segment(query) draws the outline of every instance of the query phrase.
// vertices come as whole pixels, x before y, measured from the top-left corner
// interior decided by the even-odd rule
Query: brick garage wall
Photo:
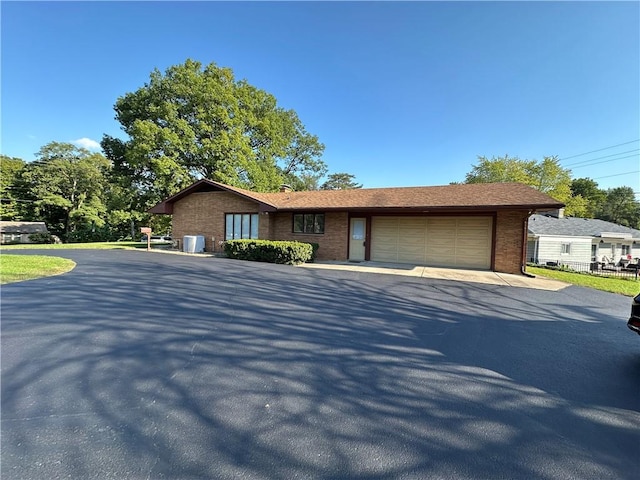
[[[494,270],[498,272],[520,274],[523,255],[523,244],[524,222],[528,215],[528,211],[498,211],[496,218],[495,247],[495,261]]]
[[[220,252],[219,242],[225,240],[225,213],[258,213],[258,204],[228,192],[203,192],[201,193],[194,193],[176,202],[173,207],[172,230],[173,239],[178,239],[182,242],[182,238],[186,235],[203,235],[205,239],[205,247],[206,251]],[[265,215],[259,215],[259,235],[268,230],[269,217]],[[216,245],[213,245],[212,238],[215,238]]]
[[[347,260],[348,256],[348,236],[349,222],[347,212],[331,212],[325,214],[325,233],[312,235],[308,234],[296,234],[292,233],[293,223],[292,213],[279,213],[275,215],[269,214],[272,218],[272,238],[279,240],[286,240],[316,243],[320,246],[317,253],[317,260],[324,261],[329,261],[333,260],[342,261]]]

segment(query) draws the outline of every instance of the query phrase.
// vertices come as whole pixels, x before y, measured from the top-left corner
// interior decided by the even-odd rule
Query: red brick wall
[[[258,204],[228,192],[204,192],[192,194],[176,202],[173,207],[172,230],[173,238],[181,240],[186,235],[203,235],[205,239],[205,251],[221,251],[218,242],[225,240],[225,213],[258,213]],[[313,235],[292,233],[292,213],[273,213],[262,213],[259,217],[259,238],[275,240],[293,240],[320,244],[317,260],[347,260],[348,222],[347,212],[325,213],[325,234]],[[211,241],[215,237],[215,246]]]
[[[348,248],[349,224],[347,212],[325,212],[325,234],[300,234],[292,232],[293,226],[292,213],[279,213],[273,216],[273,239],[297,241],[312,243],[316,243],[320,246],[317,253],[317,259],[321,261],[337,260],[340,261],[347,260],[348,256]]]
[[[225,213],[258,213],[259,208],[257,203],[245,199],[229,192],[204,192],[202,193],[194,193],[176,202],[173,207],[172,230],[172,238],[181,240],[186,235],[203,235],[205,239],[205,251],[221,251],[218,242],[225,240]],[[267,232],[269,228],[269,217],[265,215],[260,215],[259,222],[259,234],[262,238],[263,231]],[[215,238],[215,247],[212,242],[212,238]]]
[[[521,268],[523,252],[524,219],[528,217],[528,211],[498,211],[496,218],[495,247],[495,261],[494,270],[498,272],[517,274],[521,274]]]

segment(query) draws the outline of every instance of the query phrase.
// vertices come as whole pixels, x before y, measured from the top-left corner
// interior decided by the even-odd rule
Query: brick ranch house
[[[312,191],[295,192],[285,187],[276,193],[259,193],[203,179],[154,206],[149,213],[172,215],[172,235],[175,240],[187,235],[201,235],[205,237],[205,251],[221,251],[220,242],[231,239],[252,238],[275,240],[294,240],[319,244],[318,261],[372,261],[460,268],[487,269],[508,273],[522,273],[525,263],[528,217],[534,213],[554,210],[564,206],[549,196],[523,184],[516,183],[466,184],[441,186]]]

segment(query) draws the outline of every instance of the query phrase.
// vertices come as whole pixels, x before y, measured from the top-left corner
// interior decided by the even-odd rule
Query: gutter
[[[529,278],[536,278],[535,275],[526,272],[526,257],[527,253],[528,233],[528,220],[530,216],[533,212],[529,210],[529,215],[526,216],[523,221],[523,232],[522,253],[520,270],[521,274]]]

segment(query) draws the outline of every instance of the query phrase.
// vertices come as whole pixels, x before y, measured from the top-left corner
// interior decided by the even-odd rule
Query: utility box
[[[183,252],[188,253],[200,253],[204,252],[205,246],[205,237],[200,235],[193,235],[189,236],[183,236]]]

